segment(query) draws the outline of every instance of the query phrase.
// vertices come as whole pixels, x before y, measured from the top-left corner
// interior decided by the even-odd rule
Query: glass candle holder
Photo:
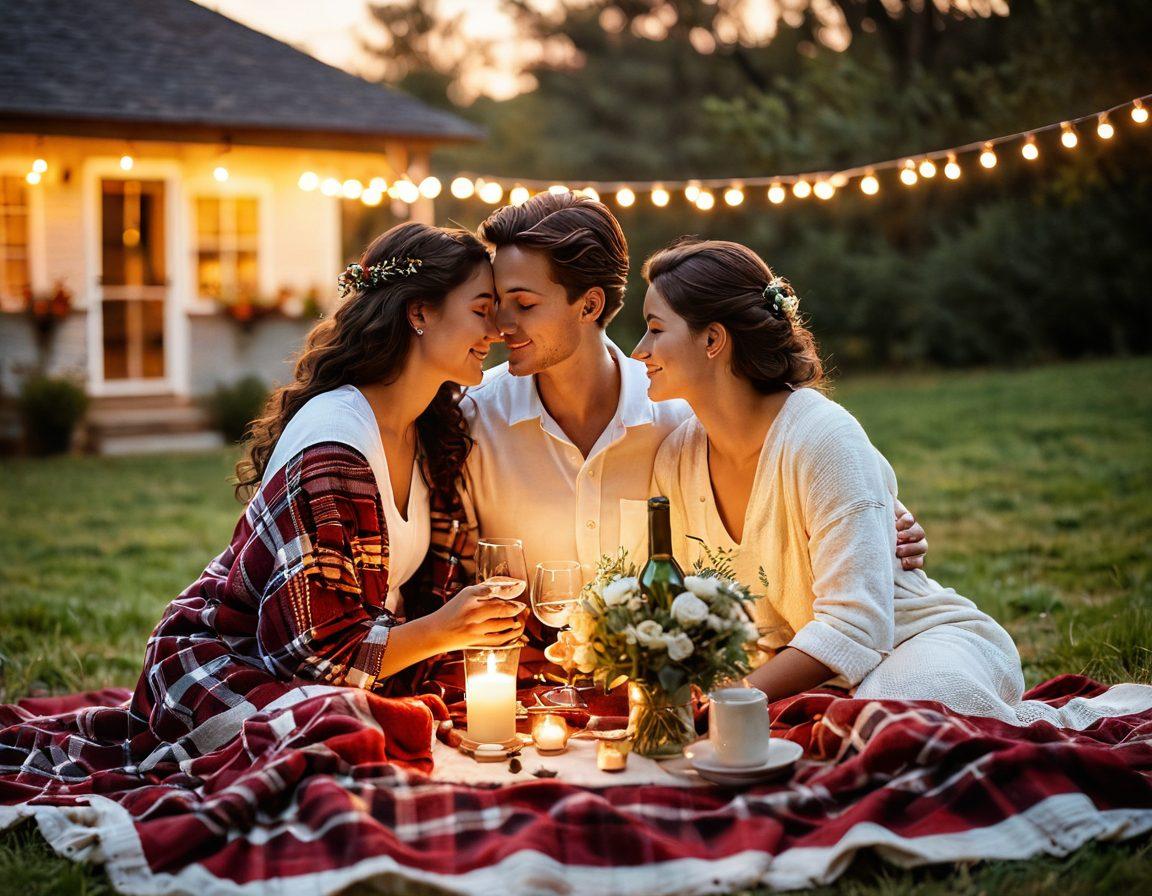
[[[516,738],[516,685],[520,645],[505,647],[472,647],[464,650],[467,727],[467,738],[482,744],[502,744]]]
[[[562,752],[566,749],[571,730],[563,715],[545,712],[543,713],[530,713],[532,720],[531,731],[533,742],[538,752],[554,754]]]

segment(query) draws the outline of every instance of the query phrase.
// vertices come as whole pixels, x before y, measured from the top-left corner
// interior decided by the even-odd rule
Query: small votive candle
[[[563,716],[553,713],[542,713],[536,715],[533,721],[531,734],[535,746],[538,752],[547,753],[558,753],[565,750],[570,733],[569,727]]]
[[[631,740],[600,740],[597,747],[597,766],[599,770],[607,772],[617,772],[622,771],[626,768],[628,755],[631,749]]]

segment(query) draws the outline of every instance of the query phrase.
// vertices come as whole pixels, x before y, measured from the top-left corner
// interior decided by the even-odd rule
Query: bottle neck
[[[649,556],[653,558],[670,558],[672,554],[672,544],[669,508],[667,504],[650,504],[648,520],[649,528]]]

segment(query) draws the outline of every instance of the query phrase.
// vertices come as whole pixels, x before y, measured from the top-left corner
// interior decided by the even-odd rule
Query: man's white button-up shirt
[[[647,557],[646,507],[655,457],[663,439],[692,413],[685,401],[651,402],[647,394],[648,380],[644,364],[629,358],[611,341],[604,339],[620,370],[621,388],[616,413],[585,458],[543,406],[533,377],[512,376],[504,364],[486,372],[482,384],[470,390],[462,405],[476,443],[467,461],[467,473],[482,537],[516,537],[523,540],[530,577],[537,563],[547,560],[577,560],[589,575],[603,554],[614,554],[621,545],[628,549],[639,566]]]

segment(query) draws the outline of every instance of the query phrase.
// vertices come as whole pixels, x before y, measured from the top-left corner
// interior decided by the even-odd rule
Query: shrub
[[[269,394],[269,387],[256,375],[248,375],[230,384],[218,384],[214,391],[205,398],[204,405],[214,427],[220,431],[229,442],[240,442],[243,438],[248,424],[259,415]]]
[[[34,375],[24,381],[19,400],[19,410],[29,451],[39,456],[67,452],[71,446],[73,433],[88,409],[88,397],[82,385],[68,378]]]

